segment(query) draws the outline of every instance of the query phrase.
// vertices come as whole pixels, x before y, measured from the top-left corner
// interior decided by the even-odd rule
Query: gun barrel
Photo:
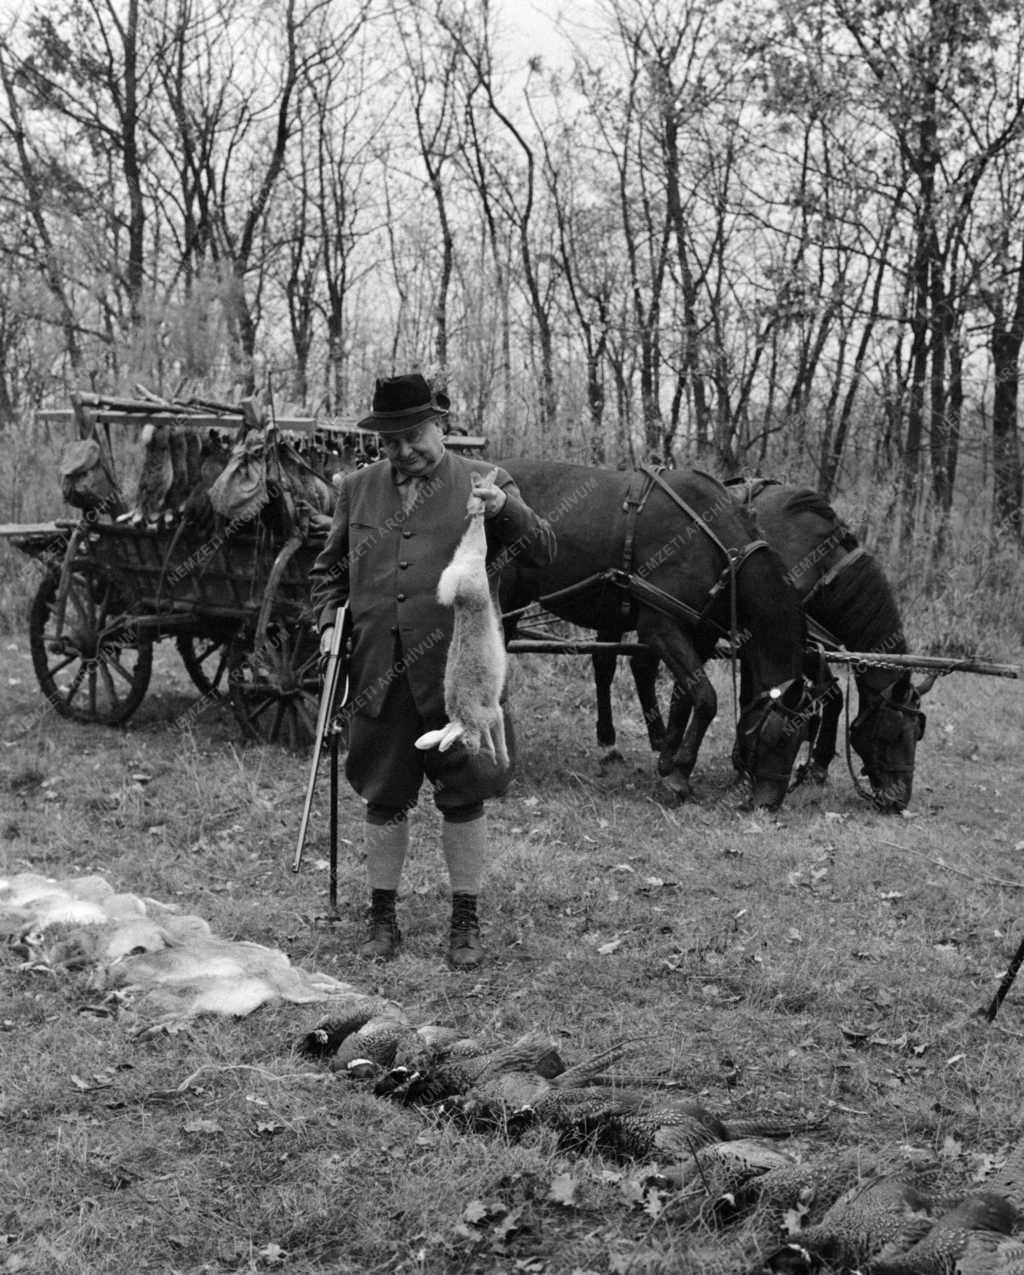
[[[293,872],[299,871],[310,819],[319,765],[336,706],[336,701],[341,674],[341,654],[344,640],[345,614],[342,609],[337,615],[332,632],[318,714],[310,772],[292,867]]]

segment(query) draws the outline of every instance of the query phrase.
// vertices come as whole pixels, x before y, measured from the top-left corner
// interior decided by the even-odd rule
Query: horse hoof
[[[691,791],[690,783],[686,776],[677,771],[672,771],[663,776],[663,785],[680,803],[684,802],[689,798]]]
[[[620,751],[614,745],[604,750],[599,760],[599,766],[603,768],[608,765],[615,763],[623,763],[625,759]]]

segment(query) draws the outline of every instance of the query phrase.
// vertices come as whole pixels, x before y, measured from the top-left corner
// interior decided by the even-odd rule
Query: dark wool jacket
[[[406,514],[388,461],[383,460],[344,476],[328,538],[311,571],[313,606],[320,629],[331,623],[339,607],[348,602],[352,641],[348,709],[374,718],[379,715],[387,689],[398,673],[405,672],[420,716],[444,718],[443,683],[446,657],[453,629],[454,612],[435,598],[439,577],[451,559],[466,528],[466,505],[472,489],[471,474],[488,475],[494,465],[446,451],[435,471],[423,480],[415,506]],[[516,559],[530,566],[546,566],[555,554],[555,537],[548,524],[525,505],[511,476],[499,467],[496,482],[508,495],[500,514],[485,521],[492,596],[496,602],[501,566]],[[401,667],[396,668],[396,638],[401,639]]]

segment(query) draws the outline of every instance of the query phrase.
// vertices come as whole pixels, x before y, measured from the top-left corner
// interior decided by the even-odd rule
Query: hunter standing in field
[[[443,682],[454,613],[436,600],[438,580],[460,543],[472,499],[483,503],[489,568],[497,557],[542,567],[554,557],[554,534],[523,501],[511,477],[485,462],[459,456],[445,447],[443,424],[450,402],[417,372],[377,381],[371,412],[359,425],[378,432],[384,459],[344,476],[328,538],[312,569],[312,596],[324,653],[328,649],[336,613],[347,603],[351,637],[349,672],[347,778],[366,803],[364,839],[370,894],[369,933],[359,952],[366,958],[389,959],[402,939],[396,917],[396,901],[409,840],[408,817],[425,776],[442,817],[442,844],[452,895],[449,959],[454,968],[473,968],[483,956],[476,904],[488,845],[484,800],[504,794],[511,773],[485,752],[471,753],[460,743],[445,752],[415,748],[417,737],[446,723]],[[496,602],[499,570],[491,571],[491,593]]]

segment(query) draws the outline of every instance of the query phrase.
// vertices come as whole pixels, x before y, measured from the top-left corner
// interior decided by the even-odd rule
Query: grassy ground
[[[775,819],[744,814],[730,789],[728,681],[718,675],[723,709],[696,774],[698,801],[674,808],[659,790],[625,675],[615,689],[624,762],[601,771],[593,744],[592,692],[583,660],[522,656],[512,667],[523,766],[510,796],[491,807],[493,847],[484,911],[489,960],[476,974],[449,973],[442,960],[447,915],[435,814],[420,811],[402,905],[405,953],[387,968],[368,967],[353,957],[363,901],[358,802],[346,792],[342,805],[341,923],[319,922],[326,900],[326,776],[302,873],[289,872],[308,759],[240,745],[228,710],[209,708],[184,739],[167,728],[193,697],[170,645],[159,648],[150,694],[125,731],[81,726],[42,714],[23,632],[4,639],[0,707],[0,873],[104,874],[114,886],[178,904],[207,918],[217,933],[280,946],[296,961],[398,999],[413,1016],[505,1040],[531,1026],[559,1033],[569,1060],[634,1032],[651,1038],[627,1067],[675,1079],[719,1113],[800,1112],[824,1118],[821,1142],[912,1152],[963,1178],[1024,1131],[1020,1110],[1024,985],[1014,987],[993,1026],[979,1017],[1021,936],[1024,697],[1019,683],[956,675],[932,691],[910,817],[880,817],[859,801],[840,761],[827,788],[795,793]],[[131,1015],[98,1017],[88,981],[24,973],[11,955],[0,960],[0,1271],[52,1275],[138,1275],[142,1272],[677,1272],[737,1270],[728,1238],[684,1230],[629,1166],[562,1156],[544,1135],[518,1144],[435,1126],[295,1057],[291,1042],[320,1018],[316,1007],[278,1006],[239,1021],[200,1021],[187,1033],[136,1042]]]

